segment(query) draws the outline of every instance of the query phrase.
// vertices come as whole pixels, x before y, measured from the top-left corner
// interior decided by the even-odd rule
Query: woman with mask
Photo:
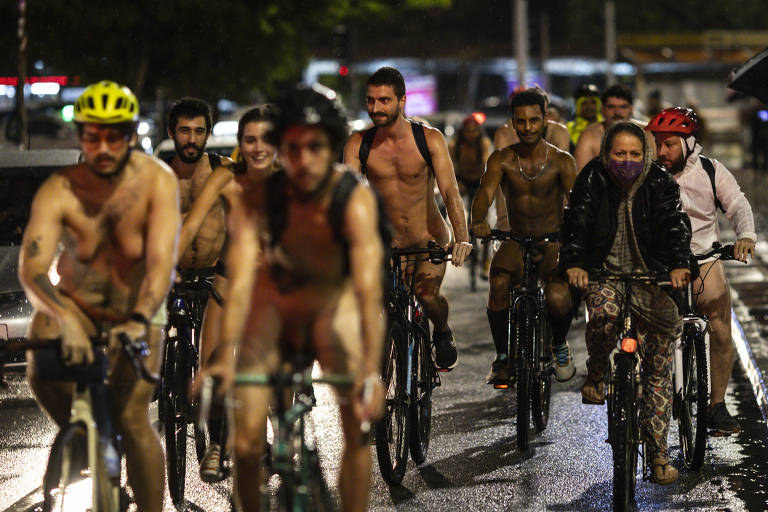
[[[641,128],[631,122],[619,122],[606,133],[599,156],[586,165],[574,184],[562,226],[559,267],[571,285],[584,290],[589,319],[585,334],[588,352],[587,377],[582,388],[583,403],[600,404],[605,400],[604,375],[608,366],[608,357],[620,328],[618,319],[623,301],[623,287],[620,283],[588,284],[588,271],[616,273],[668,273],[674,288],[683,288],[690,279],[690,222],[682,208],[678,185],[668,172],[652,162],[652,153]],[[672,361],[674,341],[680,334],[682,327],[677,307],[666,289],[648,285],[635,285],[633,289],[632,314],[644,346],[641,374],[644,397],[641,414],[647,461],[651,464],[651,482],[668,485],[677,479],[678,471],[668,462],[667,439],[672,403]]]

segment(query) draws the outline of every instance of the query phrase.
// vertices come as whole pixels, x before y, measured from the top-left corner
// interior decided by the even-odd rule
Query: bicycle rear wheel
[[[518,302],[513,313],[517,364],[517,444],[520,450],[527,450],[529,446],[529,434],[531,410],[530,411],[532,380],[532,361],[530,350],[532,343],[533,330],[530,321],[530,316],[533,312],[529,301],[523,296]]]
[[[414,330],[415,344],[412,356],[411,388],[412,395],[409,426],[410,454],[415,463],[420,464],[426,460],[430,441],[432,401],[431,402],[434,368],[429,336],[429,325],[426,316],[422,311],[418,326]]]
[[[537,432],[541,432],[547,427],[550,411],[552,368],[552,340],[549,322],[544,312],[540,311],[534,344],[537,356],[532,391],[532,399],[531,403],[533,420]]]
[[[620,355],[615,358],[614,391],[610,398],[609,411],[609,421],[611,425],[611,443],[613,454],[613,508],[615,512],[631,510],[634,506],[638,448],[638,431],[639,421],[636,397],[635,370],[635,362],[634,357]]]
[[[408,450],[408,418],[409,412],[406,392],[407,366],[407,355],[403,349],[405,343],[403,326],[395,319],[390,319],[387,335],[385,339],[382,376],[386,392],[385,408],[383,417],[375,423],[376,452],[379,465],[383,479],[390,484],[399,484],[402,480],[406,470]]]
[[[167,342],[163,372],[163,394],[161,398],[164,402],[162,410],[163,414],[161,420],[164,424],[165,450],[168,478],[168,486],[173,505],[183,505],[184,499],[186,468],[187,424],[187,371],[184,365],[185,345],[176,337],[171,337]]]
[[[705,338],[699,327],[695,325],[686,325],[683,334],[683,388],[679,403],[678,419],[679,423],[679,437],[683,462],[686,468],[696,471],[703,466],[707,438],[706,411],[709,399],[708,392],[708,368]]]

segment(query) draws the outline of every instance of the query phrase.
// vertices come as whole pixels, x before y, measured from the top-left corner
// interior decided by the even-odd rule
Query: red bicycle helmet
[[[698,119],[696,113],[692,109],[680,107],[675,107],[666,109],[657,114],[646,126],[645,130],[655,133],[672,133],[679,134],[686,137],[691,135],[698,139],[700,129]]]

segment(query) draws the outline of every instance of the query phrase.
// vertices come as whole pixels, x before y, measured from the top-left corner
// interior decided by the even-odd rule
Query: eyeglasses
[[[130,139],[130,135],[117,132],[112,131],[104,133],[84,133],[80,139],[82,144],[90,148],[97,148],[101,146],[102,142],[106,142],[107,146],[112,149],[119,148],[122,144]]]

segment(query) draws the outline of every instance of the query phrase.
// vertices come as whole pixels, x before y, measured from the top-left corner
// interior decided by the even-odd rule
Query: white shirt
[[[692,227],[691,249],[694,254],[702,254],[711,249],[713,242],[718,241],[719,233],[714,197],[710,180],[699,158],[702,147],[697,143],[692,153],[688,158],[684,169],[674,177],[679,185],[683,207],[690,219]],[[715,169],[715,185],[717,196],[726,212],[725,214],[738,238],[748,238],[756,241],[755,225],[751,207],[731,172],[719,161],[712,159]]]

